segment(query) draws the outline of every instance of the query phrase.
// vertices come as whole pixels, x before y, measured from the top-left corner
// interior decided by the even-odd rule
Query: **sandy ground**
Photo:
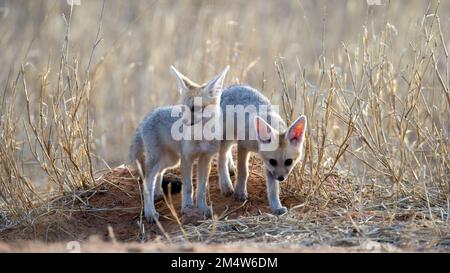
[[[193,210],[189,215],[181,214],[181,194],[175,194],[157,202],[156,208],[160,215],[160,222],[162,229],[155,224],[146,223],[142,214],[142,202],[141,194],[142,186],[134,172],[125,167],[119,167],[103,176],[102,182],[96,190],[81,194],[81,201],[71,202],[70,197],[66,198],[65,203],[70,202],[70,207],[65,209],[65,215],[50,215],[45,217],[54,222],[49,227],[47,221],[31,226],[7,230],[0,236],[5,240],[38,240],[54,242],[64,240],[85,240],[92,236],[98,236],[106,240],[113,236],[116,240],[126,242],[140,241],[144,232],[150,240],[156,238],[165,232],[170,233],[180,231],[180,224],[192,224],[205,219],[197,210]],[[240,216],[261,214],[270,212],[267,199],[264,177],[255,172],[249,180],[248,189],[251,198],[245,205],[241,202],[235,200],[231,197],[224,197],[220,192],[217,181],[218,177],[216,173],[212,172],[210,180],[210,202],[218,219],[233,218]],[[301,204],[302,200],[291,198],[282,199],[283,204],[288,207]],[[177,169],[170,172],[171,176],[178,177]],[[171,210],[171,206],[176,210],[175,215]],[[64,220],[59,222],[58,217]],[[141,229],[145,227],[145,232]]]
[[[450,229],[448,223],[443,225],[437,232],[420,220],[420,225],[416,225],[417,212],[396,215],[389,225],[386,219],[386,212],[380,211],[349,212],[345,214],[340,213],[345,207],[341,200],[330,202],[325,209],[312,206],[302,207],[304,200],[295,196],[284,194],[281,202],[292,211],[286,216],[279,217],[271,215],[267,200],[265,184],[260,162],[251,159],[252,166],[248,184],[249,200],[245,203],[236,201],[231,197],[222,197],[218,185],[217,166],[213,166],[210,178],[210,194],[209,199],[214,209],[215,221],[205,219],[194,210],[191,215],[181,215],[180,207],[181,199],[180,194],[174,194],[158,202],[156,206],[160,216],[160,225],[145,223],[142,213],[141,182],[136,178],[136,173],[125,167],[116,168],[104,175],[95,189],[77,194],[77,197],[67,196],[56,199],[50,204],[55,208],[61,208],[48,213],[44,211],[34,224],[18,226],[0,232],[0,252],[405,252],[448,252],[450,248]],[[339,188],[338,180],[331,177],[326,186],[331,190]],[[179,179],[178,170],[170,170],[170,179]]]
[[[99,252],[104,253],[123,253],[133,253],[137,252],[150,253],[158,253],[162,252],[175,253],[267,253],[337,253],[360,252],[380,253],[393,252],[415,252],[415,250],[401,249],[388,244],[382,244],[375,242],[368,241],[360,246],[354,247],[343,247],[321,246],[310,247],[288,246],[281,247],[273,246],[268,246],[264,244],[244,244],[240,243],[220,244],[205,244],[199,243],[177,244],[168,244],[164,242],[131,243],[111,242],[106,242],[97,237],[93,237],[88,240],[83,242],[72,241],[53,243],[47,243],[35,241],[19,241],[7,243],[0,243],[0,252],[12,253],[21,252],[68,253],[95,253]]]

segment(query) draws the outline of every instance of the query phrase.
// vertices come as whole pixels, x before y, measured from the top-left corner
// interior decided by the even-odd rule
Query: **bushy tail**
[[[145,158],[144,155],[144,146],[142,137],[139,130],[136,130],[135,134],[134,134],[132,142],[130,148],[130,161],[131,159],[130,165],[135,166],[136,166],[136,160],[140,164],[142,169],[144,169]]]
[[[130,165],[137,168],[137,162],[140,164],[143,176],[145,177],[145,164],[144,166],[145,161],[144,146],[143,140],[141,135],[139,129],[135,132],[130,148]],[[166,195],[171,190],[171,194],[175,194],[181,192],[182,183],[179,178],[174,177],[167,175],[163,176],[162,185],[163,191]]]

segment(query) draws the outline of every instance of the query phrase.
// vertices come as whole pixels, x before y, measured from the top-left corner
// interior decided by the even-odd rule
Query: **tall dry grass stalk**
[[[51,71],[50,66],[39,77],[39,84],[32,84],[32,89],[28,83],[26,64],[23,64],[13,84],[7,83],[2,97],[3,101],[1,112],[2,116],[1,129],[3,134],[1,145],[2,171],[0,187],[1,191],[0,196],[5,206],[1,212],[9,222],[18,222],[24,220],[32,224],[34,218],[40,213],[60,209],[64,215],[64,208],[52,207],[52,200],[46,197],[62,196],[66,198],[83,202],[79,196],[80,192],[95,186],[95,182],[92,150],[94,146],[93,135],[93,121],[90,117],[90,99],[93,88],[91,82],[92,73],[91,68],[91,61],[95,50],[101,40],[100,35],[105,1],[99,19],[97,35],[93,44],[89,62],[85,70],[80,76],[79,62],[70,51],[70,34],[73,11],[73,6],[65,19],[66,29],[58,61],[59,67],[56,84],[49,82]],[[23,168],[25,162],[24,151],[30,154],[47,180],[47,196],[37,192]],[[19,95],[25,103],[25,109],[18,108],[17,101],[18,92],[23,92]],[[18,140],[18,130],[25,132],[25,139]]]
[[[376,204],[393,202],[394,206],[401,205],[427,208],[432,216],[431,210],[441,210],[448,215],[450,162],[449,155],[449,100],[448,53],[439,15],[439,2],[434,8],[428,7],[413,40],[397,60],[395,46],[398,29],[387,22],[380,32],[372,33],[365,27],[359,44],[351,50],[344,42],[340,50],[343,57],[339,63],[320,62],[317,71],[307,73],[298,61],[298,69],[292,91],[286,82],[287,74],[282,62],[276,63],[281,86],[282,105],[287,121],[292,120],[297,105],[301,104],[309,122],[304,161],[291,179],[288,188],[298,193],[303,191],[304,181],[308,182],[308,190],[304,193],[309,199],[320,193],[326,203],[331,198],[340,198],[357,207],[362,208]],[[330,196],[322,185],[331,176],[339,177],[340,196]],[[307,78],[307,74],[318,75],[318,81]]]
[[[0,198],[2,206],[2,212],[0,215],[0,223],[7,227],[11,225],[16,221],[21,220],[29,220],[30,215],[34,206],[34,203],[39,196],[35,191],[34,186],[30,179],[24,175],[23,167],[19,148],[22,146],[21,141],[16,137],[19,119],[15,109],[14,101],[16,97],[18,78],[11,84],[9,76],[7,84],[2,95],[2,102],[0,110],[1,116],[0,131],[1,135],[0,142]]]
[[[64,3],[45,1],[9,1],[10,12],[0,25],[0,57],[10,72],[2,71],[0,81],[4,87],[1,109],[1,168],[0,195],[2,203],[2,221],[10,223],[27,218],[45,199],[34,190],[33,174],[27,172],[31,162],[39,167],[52,193],[78,200],[78,190],[96,185],[94,173],[103,159],[112,165],[126,160],[130,138],[138,121],[154,107],[175,102],[177,94],[174,80],[167,69],[171,63],[186,71],[196,79],[208,78],[219,67],[231,64],[230,83],[247,83],[262,90],[284,113],[288,123],[303,112],[309,120],[303,160],[283,188],[283,193],[306,198],[308,204],[326,205],[330,200],[337,200],[347,206],[362,210],[375,207],[408,207],[427,210],[431,218],[438,211],[449,219],[449,119],[450,93],[449,89],[448,36],[449,23],[441,17],[450,10],[450,3],[414,1],[392,1],[378,7],[367,7],[364,1],[269,1],[162,2],[83,1],[81,6],[70,8]]]

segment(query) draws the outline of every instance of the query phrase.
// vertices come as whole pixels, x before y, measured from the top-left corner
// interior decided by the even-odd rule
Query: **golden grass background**
[[[306,114],[309,120],[304,159],[284,187],[285,193],[295,194],[325,206],[330,200],[343,199],[347,207],[361,209],[377,207],[414,209],[427,216],[440,235],[448,231],[450,162],[449,155],[449,65],[448,60],[450,5],[449,1],[381,1],[382,5],[368,6],[364,0],[344,1],[261,1],[257,0],[241,1],[81,1],[81,5],[71,7],[64,0],[0,1],[0,85],[2,89],[1,200],[6,205],[1,214],[7,223],[33,219],[32,214],[45,198],[35,192],[35,185],[42,191],[48,183],[53,193],[75,192],[94,183],[98,170],[128,162],[128,149],[132,133],[142,118],[155,107],[176,103],[178,98],[175,80],[169,69],[172,64],[195,81],[206,81],[228,64],[231,68],[226,84],[245,83],[259,89],[284,110],[283,114],[289,120],[301,113]],[[339,192],[331,192],[324,186],[331,176],[339,180]]]
[[[278,98],[281,89],[274,63],[279,57],[285,63],[289,85],[293,86],[295,78],[299,78],[298,63],[305,70],[312,85],[307,92],[315,92],[318,87],[317,78],[322,66],[328,70],[333,63],[343,77],[349,74],[346,54],[343,48],[343,42],[348,46],[351,54],[364,54],[360,48],[365,25],[374,44],[388,22],[396,29],[386,54],[397,73],[406,68],[411,48],[409,42],[421,37],[420,25],[428,5],[427,1],[393,1],[388,6],[373,6],[370,11],[365,1],[148,1],[113,1],[106,1],[101,34],[102,41],[94,54],[95,73],[92,81],[96,85],[91,99],[95,129],[97,154],[112,162],[119,163],[127,159],[127,147],[130,136],[138,122],[155,106],[175,103],[178,96],[173,76],[168,67],[173,64],[195,80],[204,82],[228,63],[232,68],[227,83],[247,83],[258,88],[264,87],[265,94]],[[59,57],[66,29],[62,15],[68,16],[70,8],[64,0],[20,1],[3,1],[8,12],[1,22],[1,49],[2,70],[0,81],[4,87],[9,70],[17,71],[23,62],[31,84],[46,70],[49,63],[51,71],[49,82],[54,85],[57,75]],[[71,25],[69,58],[77,58],[81,71],[86,67],[96,35],[102,5],[102,1],[82,1],[81,6],[75,6]],[[449,8],[448,3],[443,1],[439,10],[444,17]],[[448,18],[443,17],[442,21],[445,38],[448,31]],[[301,103],[297,110],[303,111]]]

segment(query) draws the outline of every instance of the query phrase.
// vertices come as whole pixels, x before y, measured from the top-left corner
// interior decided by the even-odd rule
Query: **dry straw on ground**
[[[367,6],[364,1],[278,1],[156,2],[91,1],[72,7],[61,1],[0,1],[7,12],[0,17],[1,72],[0,83],[4,88],[1,96],[0,153],[0,238],[11,239],[71,240],[77,229],[61,223],[80,223],[79,214],[97,220],[101,227],[87,228],[86,237],[95,228],[106,238],[114,237],[119,240],[153,240],[155,236],[174,243],[199,241],[209,243],[242,242],[265,242],[275,245],[313,245],[355,246],[374,241],[411,250],[449,250],[449,176],[450,170],[449,145],[450,82],[448,56],[449,21],[445,17],[450,9],[450,4],[436,1],[388,1],[380,6]],[[304,159],[283,187],[283,198],[291,208],[290,214],[277,218],[264,213],[262,166],[256,157],[252,159],[251,183],[258,190],[246,205],[234,204],[233,216],[201,221],[198,225],[183,225],[177,222],[177,206],[166,210],[167,218],[161,227],[175,223],[169,231],[142,226],[139,183],[122,169],[110,171],[96,171],[125,162],[131,134],[141,118],[154,107],[174,103],[177,99],[175,82],[167,69],[173,63],[197,82],[208,78],[227,63],[232,66],[228,83],[247,83],[261,90],[281,109],[288,122],[303,112],[309,119]],[[111,194],[132,197],[127,204],[105,203]],[[133,236],[117,234],[117,225],[132,225]],[[114,223],[125,212],[129,214],[129,223]],[[218,203],[219,194],[211,193],[211,201]],[[217,178],[212,176],[212,192]],[[135,188],[122,189],[121,183]],[[101,212],[112,218],[104,220]]]

